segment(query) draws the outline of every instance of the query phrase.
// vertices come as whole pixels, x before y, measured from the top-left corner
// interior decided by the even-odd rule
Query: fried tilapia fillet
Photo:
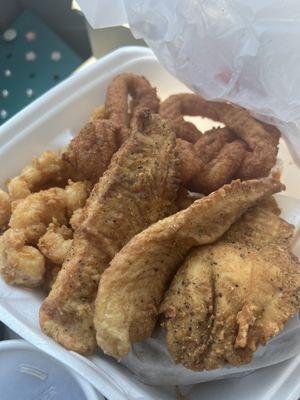
[[[95,325],[97,333],[97,342],[104,352],[119,359],[125,356],[130,350],[132,342],[138,341],[150,336],[157,320],[158,308],[165,292],[178,267],[192,247],[212,243],[222,236],[235,221],[250,207],[266,196],[283,189],[279,181],[269,178],[259,180],[239,181],[234,181],[208,196],[196,201],[186,209],[154,224],[133,238],[114,258],[109,267],[102,276],[95,305]]]
[[[40,311],[40,324],[43,331],[68,349],[83,353],[91,353],[96,345],[95,333],[93,325],[94,303],[101,274],[108,266],[111,259],[132,237],[153,223],[173,213],[178,191],[177,162],[175,148],[175,135],[158,116],[144,110],[137,114],[130,137],[113,157],[111,164],[91,193],[78,221],[70,254],[65,262],[49,295],[42,304]]]
[[[212,245],[199,247],[190,254],[176,274],[160,308],[167,334],[168,349],[175,363],[180,363],[193,370],[214,369],[221,367],[225,364],[238,365],[249,362],[258,345],[263,345],[281,330],[290,317],[294,315],[300,306],[300,265],[295,256],[291,253],[290,244],[293,233],[293,227],[278,216],[278,210],[274,204],[264,202],[244,214],[227,232],[222,238]]]

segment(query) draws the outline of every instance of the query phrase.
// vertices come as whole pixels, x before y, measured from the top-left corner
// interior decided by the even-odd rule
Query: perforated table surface
[[[56,84],[71,74],[83,61],[70,47],[37,16],[29,10],[26,10],[16,19],[10,27],[0,34],[0,124],[4,122],[36,98]]]

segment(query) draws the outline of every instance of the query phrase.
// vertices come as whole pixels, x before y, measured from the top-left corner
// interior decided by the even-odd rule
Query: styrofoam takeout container
[[[60,84],[19,113],[0,128],[0,183],[4,184],[5,180],[16,175],[32,158],[47,149],[55,150],[65,146],[89,118],[91,111],[94,107],[103,103],[107,86],[114,75],[126,71],[145,75],[159,90],[160,97],[164,98],[170,94],[187,90],[184,86],[162,68],[148,48],[123,48],[107,56]],[[25,339],[71,368],[83,377],[108,398],[112,400],[158,399],[163,400],[176,399],[179,388],[146,385],[138,381],[132,373],[123,366],[99,352],[87,358],[63,348],[40,331],[38,320],[38,310],[43,297],[41,293],[29,289],[10,287],[0,280],[0,319],[9,327]],[[179,389],[187,400],[203,399],[217,400],[221,398],[231,400],[239,399],[248,400],[296,400],[300,394],[300,382],[296,377],[300,367],[300,355],[290,360],[255,372],[243,378],[200,384]],[[300,198],[300,189],[296,179],[299,173],[288,152],[285,145],[281,142],[280,157],[284,163],[283,181],[287,186],[286,194],[292,197]],[[208,130],[213,123],[205,120],[201,127]]]
[[[1,400],[46,399],[98,400],[104,400],[103,396],[97,394],[92,386],[66,366],[34,347],[24,340],[8,340],[0,342],[0,392]]]

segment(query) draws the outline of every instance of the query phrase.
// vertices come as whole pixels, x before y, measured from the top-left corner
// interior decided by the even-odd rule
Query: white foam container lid
[[[145,75],[157,89],[162,99],[171,94],[188,90],[161,67],[150,50],[145,48],[128,47],[116,51],[105,57],[61,83],[19,113],[0,128],[0,182],[2,186],[7,178],[15,176],[23,166],[30,162],[31,158],[47,149],[57,150],[66,144],[80,129],[89,118],[91,111],[95,106],[103,104],[107,86],[114,75],[126,71]],[[10,287],[0,280],[0,319],[11,329],[38,348],[70,367],[90,383],[110,400],[156,400],[169,400],[177,398],[178,387],[150,386],[139,382],[133,374],[123,366],[99,352],[88,358],[67,350],[42,333],[39,327],[38,312],[43,297],[41,293],[29,289]],[[180,388],[186,400],[220,400],[257,400],[296,400],[300,395],[300,355],[284,362],[255,372],[245,377],[199,384]],[[300,199],[300,188],[298,184],[299,171],[290,156],[285,145],[281,141],[279,157],[284,161],[283,181],[287,186],[286,195]],[[204,130],[211,127],[211,121],[204,121],[200,127]]]
[[[24,340],[8,340],[0,342],[0,378],[1,400],[22,400],[26,399],[31,400],[35,399],[44,400],[58,400],[62,399],[83,400],[104,400],[103,396],[99,395],[90,384],[60,362],[34,347]]]

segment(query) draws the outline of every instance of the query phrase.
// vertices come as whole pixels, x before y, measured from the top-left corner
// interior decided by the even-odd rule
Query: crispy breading
[[[49,295],[42,305],[40,311],[40,323],[44,332],[69,349],[84,353],[92,352],[96,347],[95,333],[93,325],[94,303],[101,274],[108,266],[111,259],[134,235],[158,220],[174,212],[176,204],[179,181],[177,174],[177,162],[175,148],[175,135],[161,119],[158,115],[153,115],[148,111],[139,111],[130,137],[114,156],[108,169],[93,190],[85,206],[74,223],[76,229],[70,254],[63,266]]]
[[[207,131],[200,136],[194,146],[195,151],[198,156],[203,162],[203,163],[207,164],[215,158],[226,143],[229,143],[237,139],[236,135],[226,127],[221,128],[213,128]]]
[[[59,225],[67,224],[69,219],[75,210],[83,206],[89,194],[90,186],[87,182],[69,182],[65,189],[59,188],[52,188],[31,194],[25,198],[13,203],[13,211],[10,219],[9,226],[14,229],[24,231],[26,238],[26,242],[32,244],[36,244],[41,236],[44,235],[49,224],[55,219]]]
[[[158,112],[159,100],[156,94],[156,89],[152,88],[147,79],[141,76],[130,73],[124,73],[115,77],[109,86],[107,90],[105,106],[97,108],[92,115],[91,121],[84,126],[79,133],[70,143],[67,150],[63,155],[63,159],[70,163],[74,168],[82,179],[86,179],[95,184],[103,174],[108,167],[113,155],[127,138],[129,134],[129,128],[134,112],[142,108],[148,108],[154,112]],[[133,96],[129,108],[128,106],[128,96]]]
[[[69,179],[76,179],[76,174],[71,165],[66,162],[58,155],[51,151],[45,151],[38,158],[34,157],[31,164],[23,168],[19,175],[8,181],[8,189],[11,200],[12,201],[25,198],[33,192],[37,192],[52,186],[57,186],[62,187],[66,185]]]
[[[291,254],[290,245],[294,227],[278,217],[278,209],[269,200],[248,211],[214,244],[197,248],[188,257],[175,276],[160,308],[167,332],[167,342],[169,351],[174,361],[194,370],[213,369],[221,367],[225,364],[239,365],[250,361],[253,353],[259,344],[264,344],[281,330],[289,319],[300,308],[300,266],[298,260]]]
[[[61,265],[53,263],[48,259],[46,257],[45,262],[45,267],[46,271],[44,277],[44,281],[42,286],[42,290],[46,293],[49,293],[54,283],[61,268]]]
[[[70,181],[68,186],[64,189],[60,188],[52,188],[31,194],[25,198],[12,202],[12,213],[9,224],[10,228],[3,234],[0,249],[0,272],[4,279],[11,284],[21,285],[31,287],[39,286],[43,283],[45,275],[45,260],[43,254],[33,246],[37,245],[40,238],[45,234],[50,223],[54,220],[57,225],[67,224],[72,213],[78,208],[83,206],[90,190],[90,185],[86,182],[79,182],[74,183]],[[21,262],[24,257],[24,263]],[[60,252],[64,249],[60,248]]]
[[[160,104],[160,108],[159,112],[162,117],[168,120],[177,137],[178,138],[194,144],[201,136],[201,132],[193,123],[184,120],[184,116],[188,115],[191,116],[195,115],[199,115],[197,111],[195,114],[193,107],[193,101],[191,106],[185,101],[183,101],[183,97],[180,95],[174,95],[170,96]]]
[[[159,107],[159,100],[156,93],[156,89],[151,86],[149,82],[145,77],[131,73],[122,73],[114,78],[107,90],[105,105],[105,115],[106,117],[122,127],[129,128],[131,119],[134,111],[136,107],[143,108],[147,108],[156,113]],[[129,111],[128,107],[128,97],[131,96],[132,98]]]
[[[182,94],[173,95],[166,99],[160,106],[160,114],[174,122],[178,116],[189,115],[206,117],[225,124],[238,138],[245,142],[248,151],[244,153],[244,157],[240,165],[236,164],[238,167],[233,175],[237,178],[244,179],[252,179],[267,176],[274,165],[276,161],[280,132],[275,127],[259,121],[252,117],[246,109],[223,102],[208,101],[197,95],[190,93],[180,93]],[[200,142],[203,140],[200,135]],[[220,168],[223,168],[221,163]]]
[[[113,155],[117,150],[119,146],[117,143],[117,136],[119,129],[115,124],[110,121],[101,119],[88,123],[81,129],[79,133],[69,144],[67,149],[63,154],[63,159],[70,163],[82,179],[88,180],[95,184],[103,174],[107,168]]]
[[[246,182],[235,181],[208,196],[196,201],[188,208],[154,224],[133,238],[114,258],[109,267],[102,276],[97,296],[95,310],[95,325],[97,333],[97,342],[104,352],[119,359],[125,356],[130,350],[132,342],[140,340],[150,336],[156,323],[159,305],[170,281],[189,250],[195,246],[214,242],[250,207],[265,196],[281,190],[283,186],[275,179],[267,179],[244,181]]]
[[[64,225],[60,225],[55,222],[49,225],[44,235],[39,239],[38,243],[38,247],[42,254],[53,263],[61,266],[67,257],[72,245],[73,230]]]
[[[12,285],[19,285],[27,287],[36,287],[41,285],[44,281],[45,269],[45,260],[42,254],[34,247],[26,244],[26,237],[23,231],[19,230],[7,229],[0,238],[0,273],[6,282]]]
[[[9,195],[4,191],[0,189],[0,228],[1,228],[7,225],[9,221],[11,213],[11,203]]]
[[[102,106],[98,106],[93,109],[90,119],[90,122],[96,122],[102,119],[105,119],[105,107],[103,104]]]
[[[176,139],[176,149],[178,156],[180,164],[180,173],[181,183],[186,186],[189,186],[189,184],[193,179],[194,177],[201,176],[205,168],[205,165],[197,155],[192,144],[186,141],[181,139]]]
[[[202,171],[199,174],[194,168],[195,173],[193,178],[191,180],[191,189],[206,194],[210,193],[220,188],[223,184],[231,182],[244,159],[246,151],[245,148],[245,144],[239,140],[235,140],[225,144],[214,158],[206,164]]]

